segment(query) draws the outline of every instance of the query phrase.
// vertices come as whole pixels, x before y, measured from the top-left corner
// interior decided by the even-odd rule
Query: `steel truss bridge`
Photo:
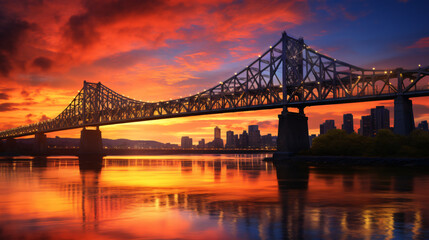
[[[296,107],[301,109],[308,106],[392,99],[401,95],[406,97],[429,96],[428,78],[429,72],[429,66],[406,70],[400,68],[379,70],[361,68],[320,53],[306,44],[302,38],[298,39],[289,36],[284,32],[281,39],[246,67],[229,78],[213,87],[190,96],[167,101],[153,102],[138,101],[120,94],[99,83],[84,82],[83,87],[67,107],[56,117],[52,119],[3,131],[0,132],[0,139],[10,138],[69,129],[141,121],[199,115],[276,108]]]

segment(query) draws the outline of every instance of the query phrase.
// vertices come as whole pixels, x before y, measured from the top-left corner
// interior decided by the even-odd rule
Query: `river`
[[[429,171],[424,169],[388,168],[323,169],[281,165],[275,166],[269,162],[262,161],[267,155],[192,155],[108,157],[92,161],[87,159],[79,164],[78,158],[49,158],[0,160],[0,239],[226,239],[414,239],[429,239]]]

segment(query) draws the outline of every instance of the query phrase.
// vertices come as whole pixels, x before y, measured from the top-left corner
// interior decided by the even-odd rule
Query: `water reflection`
[[[409,171],[390,169],[357,169],[341,170],[311,169],[303,166],[279,164],[275,166],[262,160],[263,156],[181,156],[139,157],[128,159],[105,159],[99,158],[57,159],[12,160],[0,163],[0,239],[79,239],[83,238],[100,239],[148,238],[165,239],[183,238],[188,239],[310,239],[428,238],[429,223],[428,192],[429,175],[424,171]]]

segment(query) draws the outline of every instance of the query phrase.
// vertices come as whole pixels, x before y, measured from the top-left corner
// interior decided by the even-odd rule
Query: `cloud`
[[[407,47],[408,48],[420,48],[418,49],[425,48],[429,48],[429,37],[425,37],[423,38],[422,38],[417,41],[413,44]]]
[[[5,77],[8,77],[10,72],[12,69],[12,64],[9,58],[9,57],[4,54],[0,53],[0,74]]]
[[[21,92],[21,95],[24,97],[29,97],[30,93],[29,95],[29,91],[28,93],[27,91],[23,89]]]
[[[44,57],[39,57],[35,59],[34,58],[32,65],[33,63],[33,66],[37,67],[44,71],[48,71],[52,66],[53,62],[51,59]]]
[[[13,103],[0,103],[0,112],[4,112],[11,111],[19,110],[20,109],[15,106],[19,106],[19,104]]]
[[[38,122],[39,120],[39,122],[48,120],[51,118],[47,117],[44,113],[39,119]]]
[[[18,19],[11,19],[7,18],[0,11],[0,74],[4,77],[8,77],[13,68],[14,64],[17,60],[15,55],[17,52],[21,43],[31,26],[28,22]]]
[[[0,92],[0,100],[8,100],[10,96],[6,93],[2,92]]]

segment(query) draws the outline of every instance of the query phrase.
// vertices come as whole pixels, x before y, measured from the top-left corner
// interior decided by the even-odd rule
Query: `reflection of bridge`
[[[191,96],[167,101],[153,102],[139,101],[119,94],[99,83],[84,82],[84,86],[65,110],[55,118],[45,121],[0,132],[0,138],[4,139],[36,134],[37,150],[43,150],[46,140],[44,133],[76,128],[83,128],[81,139],[81,152],[91,152],[96,148],[101,151],[101,133],[97,126],[130,122],[208,114],[276,108],[284,108],[283,114],[279,116],[279,134],[278,147],[280,151],[294,152],[308,147],[308,128],[303,109],[307,106],[394,99],[395,103],[395,133],[408,134],[414,127],[414,122],[410,97],[429,96],[428,80],[429,66],[412,70],[395,69],[387,70],[363,69],[319,53],[304,43],[303,39],[296,39],[283,34],[282,38],[248,66],[228,79],[211,88]],[[291,113],[287,111],[289,107],[299,108],[299,113]],[[96,126],[98,130],[86,130],[87,126]]]

